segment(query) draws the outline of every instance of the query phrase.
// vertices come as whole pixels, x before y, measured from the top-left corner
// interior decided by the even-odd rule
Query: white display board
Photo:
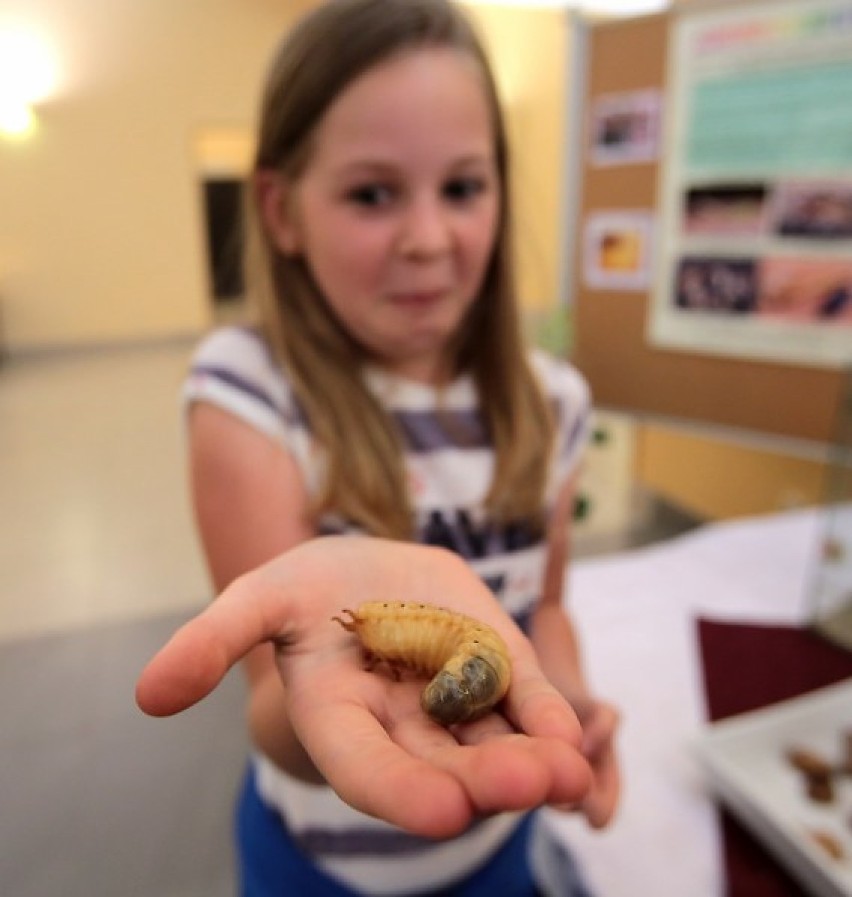
[[[674,20],[670,43],[664,162],[661,175],[657,265],[648,324],[649,340],[658,347],[802,364],[834,367],[852,363],[852,0],[778,0],[772,3],[738,4],[699,13],[686,13]]]

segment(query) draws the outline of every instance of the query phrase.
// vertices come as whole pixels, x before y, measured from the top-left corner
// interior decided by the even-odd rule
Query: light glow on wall
[[[33,31],[21,26],[6,25],[0,22],[0,133],[13,137],[21,137],[31,133],[35,126],[34,105],[47,99],[55,89],[57,72],[53,53],[45,40]]]
[[[0,134],[15,138],[26,137],[35,130],[36,122],[35,115],[31,107],[25,104],[0,102]]]

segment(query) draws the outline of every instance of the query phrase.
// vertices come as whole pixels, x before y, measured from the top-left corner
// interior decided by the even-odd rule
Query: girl
[[[542,831],[532,840],[528,809],[547,804],[578,807],[596,827],[610,820],[619,784],[612,749],[615,711],[591,697],[581,675],[572,629],[561,603],[574,482],[588,417],[588,392],[577,371],[522,346],[509,262],[509,201],[506,142],[494,84],[483,52],[467,20],[445,0],[336,0],[324,4],[292,30],[273,64],[263,99],[249,210],[257,328],[219,330],[202,343],[187,384],[192,479],[199,529],[219,599],[174,638],[142,675],[137,700],[149,713],[171,713],[200,698],[242,656],[249,684],[248,722],[255,750],[240,804],[238,830],[243,895],[487,894],[585,894],[568,856],[549,853],[557,885],[548,884]],[[488,621],[504,635],[512,657],[512,684],[504,704],[479,721],[442,729],[419,711],[419,684],[365,670],[353,641],[330,617],[376,597],[444,605]]]

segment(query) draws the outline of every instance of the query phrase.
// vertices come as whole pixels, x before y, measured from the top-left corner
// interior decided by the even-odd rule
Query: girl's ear
[[[254,197],[264,228],[279,251],[286,255],[297,255],[301,250],[296,220],[291,185],[287,183],[279,172],[272,170],[261,170],[254,173],[253,178]]]

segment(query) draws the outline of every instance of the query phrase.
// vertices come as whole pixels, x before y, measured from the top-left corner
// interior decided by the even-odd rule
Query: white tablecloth
[[[620,747],[624,778],[623,801],[616,821],[605,832],[593,832],[578,818],[552,813],[549,820],[573,847],[590,883],[601,897],[719,897],[724,894],[718,819],[691,747],[706,720],[696,618],[772,624],[798,624],[808,618],[811,586],[824,525],[823,512],[811,509],[707,526],[686,535],[649,548],[574,563],[565,596],[580,633],[588,676],[596,691],[618,705],[623,713]]]

